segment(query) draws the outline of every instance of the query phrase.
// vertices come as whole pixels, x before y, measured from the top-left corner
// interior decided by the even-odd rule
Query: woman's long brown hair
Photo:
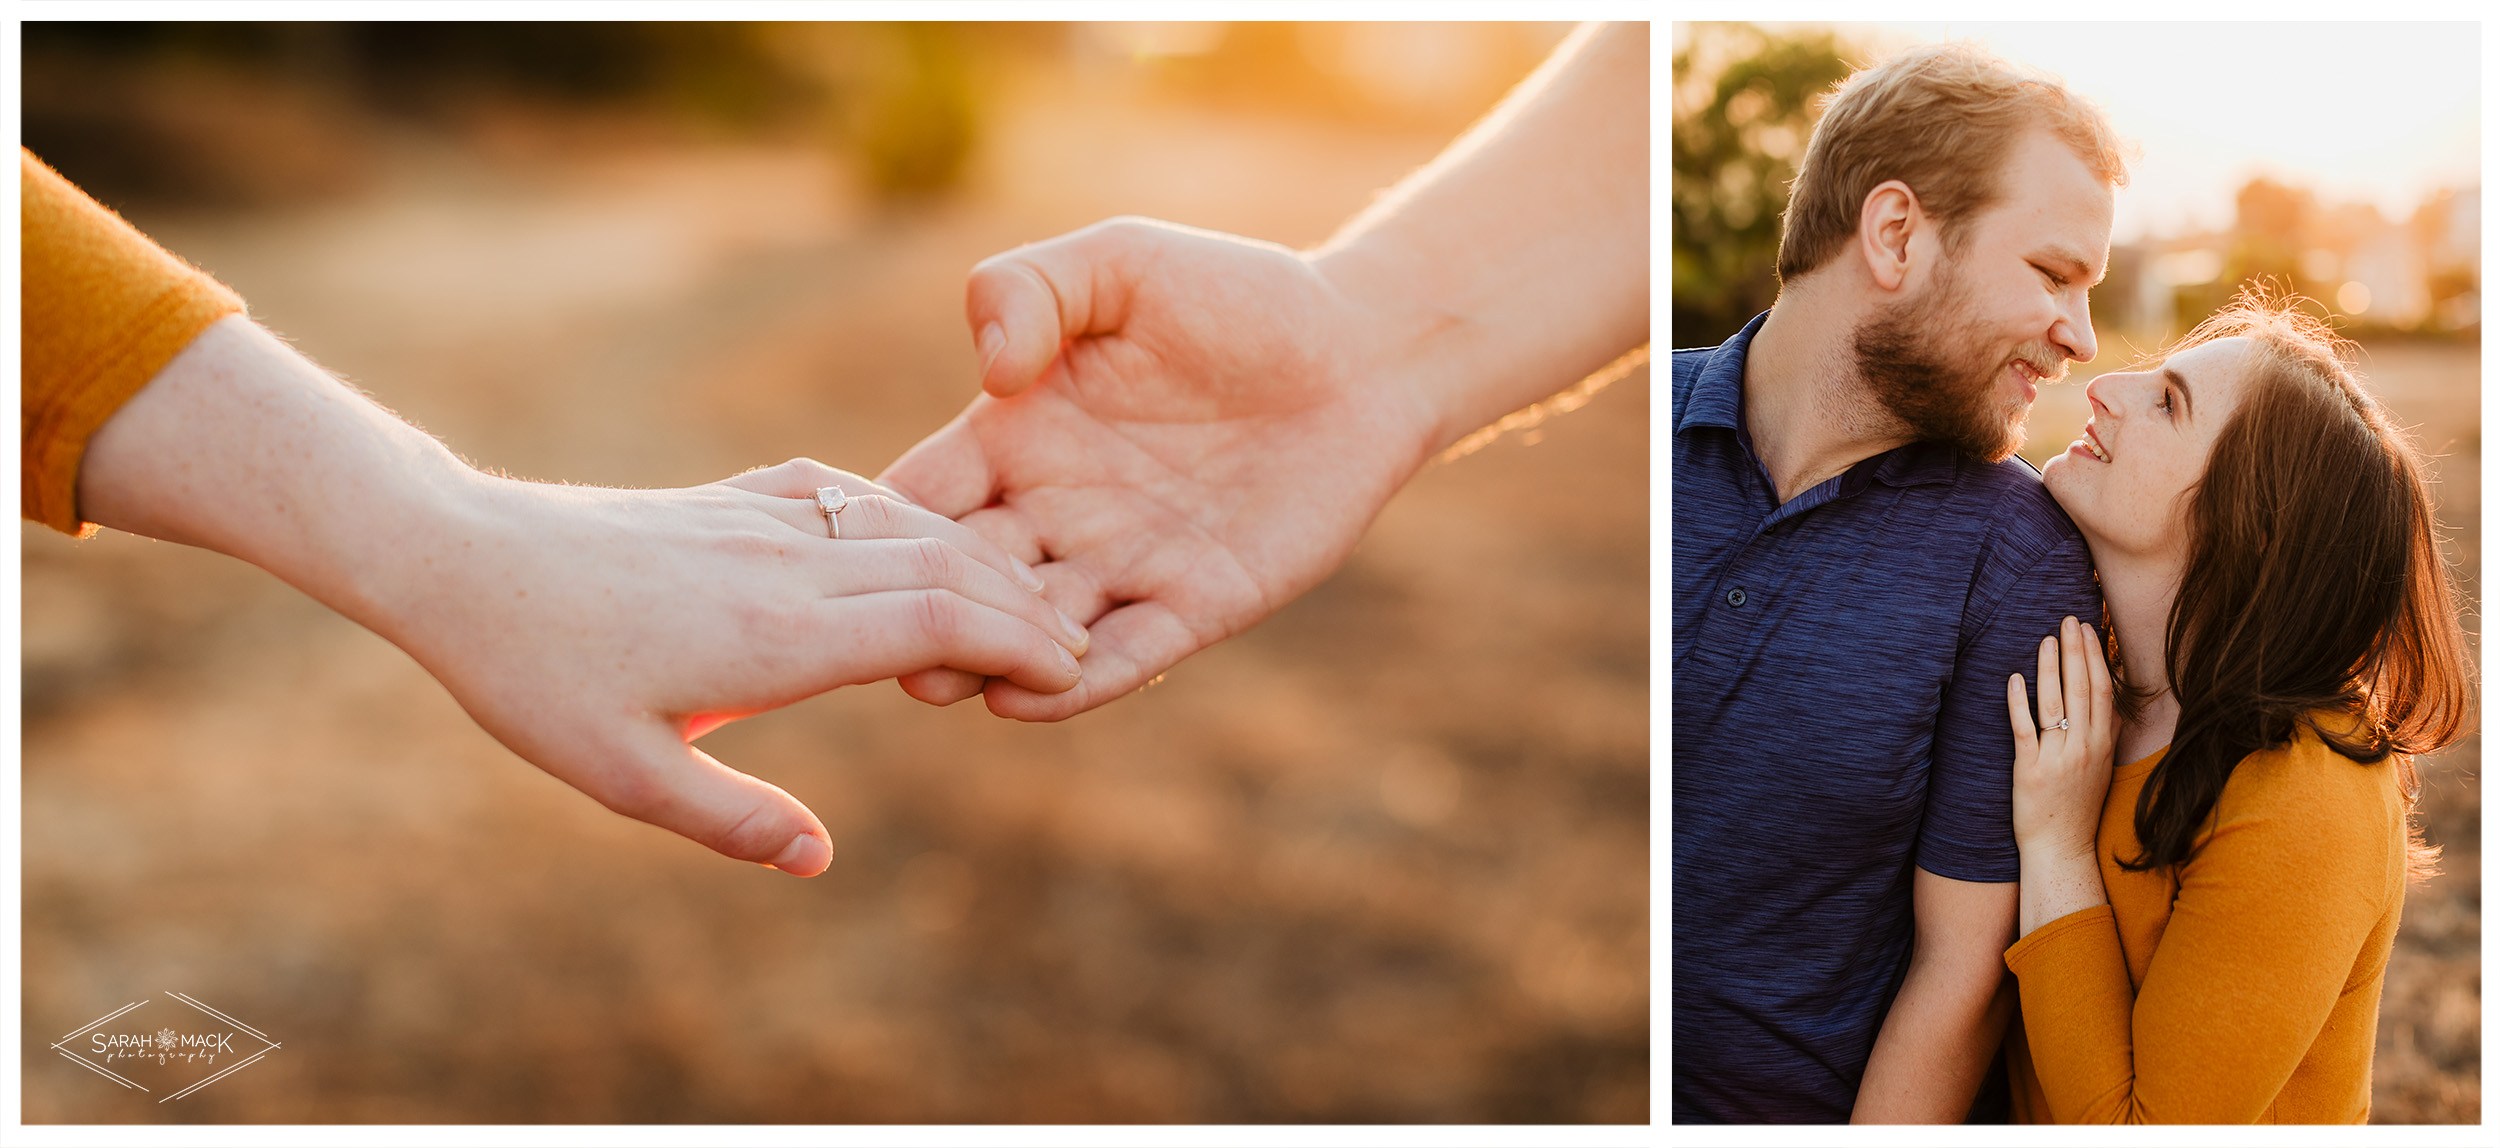
[[[2363,388],[2348,359],[2351,345],[2319,320],[2262,291],[2245,293],[2170,350],[2239,335],[2252,343],[2241,407],[2216,439],[2203,478],[2189,497],[2190,553],[2169,620],[2163,657],[2180,712],[2172,744],[2138,798],[2134,825],[2143,851],[2120,864],[2137,871],[2185,862],[2234,768],[2248,755],[2288,744],[2303,726],[2355,763],[2395,761],[2409,814],[2420,788],[2409,758],[2454,743],[2471,721],[2472,672],[2454,587],[2441,555],[2423,458],[2408,436]],[[2436,855],[2409,825],[2411,871],[2426,875]]]

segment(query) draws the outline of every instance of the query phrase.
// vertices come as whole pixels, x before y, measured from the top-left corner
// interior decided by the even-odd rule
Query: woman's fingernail
[[[1003,349],[1006,339],[1000,323],[992,322],[984,327],[979,338],[979,350],[982,357],[982,374],[985,379],[995,360]]]
[[[812,834],[801,833],[770,863],[773,867],[798,876],[814,876],[829,866],[831,851],[830,844]]]
[[[1058,653],[1058,658],[1063,672],[1072,677],[1081,679],[1082,673],[1080,664],[1076,656],[1064,647],[1054,646]]]
[[[1039,592],[1045,588],[1046,583],[1034,568],[1020,559],[1010,555],[1010,560],[1022,583],[1028,590]]]
[[[1069,639],[1075,652],[1081,652],[1089,646],[1090,640],[1089,632],[1063,611],[1055,611],[1060,622],[1063,635]]]

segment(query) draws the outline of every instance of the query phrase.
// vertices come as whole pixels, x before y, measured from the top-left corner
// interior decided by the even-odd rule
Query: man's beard
[[[1857,370],[1879,403],[1906,426],[1914,439],[1947,444],[1992,463],[2010,456],[2024,441],[2028,404],[2007,407],[1996,395],[1996,378],[2009,364],[1989,349],[1990,341],[1969,318],[1968,294],[1959,275],[1932,285],[1920,298],[1883,306],[1854,330],[1852,338]]]

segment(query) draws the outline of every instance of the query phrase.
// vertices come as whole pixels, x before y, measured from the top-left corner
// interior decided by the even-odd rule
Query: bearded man
[[[2014,932],[2018,867],[2010,820],[2006,679],[2036,663],[2038,641],[2069,615],[2097,621],[2100,602],[2084,542],[2015,451],[2038,387],[2096,353],[2086,296],[2104,270],[2123,155],[2102,114],[2055,83],[1965,45],[1918,48],[1845,80],[1813,133],[1784,217],[1776,304],[1719,347],[1673,353],[1672,855],[1673,1117],[1678,1122],[1951,1121],[1973,1118],[2011,1009],[2001,957]]]

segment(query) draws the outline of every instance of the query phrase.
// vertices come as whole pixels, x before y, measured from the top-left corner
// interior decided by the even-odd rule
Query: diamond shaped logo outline
[[[257,1029],[182,992],[167,989],[165,994],[177,1002],[233,1027],[238,1031],[262,1042],[264,1046],[226,1067],[159,1099],[160,1104],[192,1095],[209,1085],[259,1061],[283,1045]],[[153,1002],[153,998],[144,998],[124,1005],[64,1036],[50,1046],[65,1057],[128,1089],[151,1092],[147,1087],[88,1058],[69,1047],[70,1042]]]

